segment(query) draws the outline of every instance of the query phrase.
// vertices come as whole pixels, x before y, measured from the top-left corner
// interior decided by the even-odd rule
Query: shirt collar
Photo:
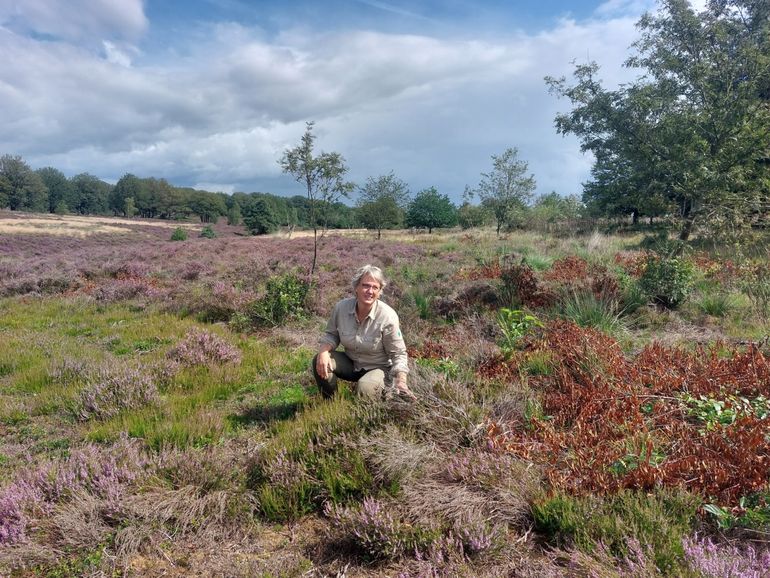
[[[376,299],[367,317],[374,320],[377,309],[379,305],[379,299]],[[355,315],[356,311],[355,309],[357,301],[354,297],[352,300],[352,305],[349,311],[349,315]]]

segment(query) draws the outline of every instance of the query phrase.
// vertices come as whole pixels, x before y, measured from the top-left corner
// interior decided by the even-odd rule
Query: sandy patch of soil
[[[21,234],[41,234],[83,237],[95,234],[119,234],[134,230],[137,226],[173,229],[180,227],[191,229],[198,229],[199,225],[194,224],[142,219],[142,220],[92,216],[25,214],[13,214],[6,212],[0,212],[0,234],[16,235]]]

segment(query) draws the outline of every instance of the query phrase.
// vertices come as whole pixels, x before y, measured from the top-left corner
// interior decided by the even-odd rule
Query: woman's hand
[[[316,370],[319,376],[324,380],[329,379],[333,371],[330,352],[325,350],[319,352],[317,356],[316,365]]]
[[[408,387],[405,373],[398,373],[395,378],[394,383],[396,390],[397,394],[407,397],[412,400],[416,400],[416,397],[412,391]]]

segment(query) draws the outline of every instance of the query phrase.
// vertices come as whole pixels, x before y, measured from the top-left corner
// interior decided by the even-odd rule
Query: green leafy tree
[[[491,218],[489,212],[485,207],[478,205],[473,205],[470,201],[465,201],[458,210],[458,223],[462,229],[466,230],[471,228],[480,227],[490,222]]]
[[[408,185],[392,173],[375,177],[369,177],[363,187],[359,188],[359,196],[357,204],[358,219],[365,228],[377,230],[377,239],[381,239],[381,230],[400,227],[404,220],[405,208],[408,204],[410,195]]]
[[[253,235],[260,235],[272,233],[278,229],[278,220],[273,206],[266,198],[254,198],[243,208],[243,222],[249,232]]]
[[[769,165],[760,158],[767,155],[770,120],[770,17],[770,3],[747,0],[720,0],[711,2],[697,14],[686,0],[663,0],[657,13],[644,15],[638,23],[642,37],[633,45],[637,52],[625,64],[644,72],[637,80],[614,91],[603,88],[597,77],[598,68],[594,63],[576,67],[574,84],[568,85],[565,79],[546,79],[555,94],[571,99],[573,111],[556,117],[556,128],[563,134],[571,133],[580,137],[582,149],[595,154],[592,183],[585,189],[584,200],[607,209],[654,215],[676,209],[680,239],[685,242],[698,225],[713,233],[750,225],[753,217],[762,213],[769,197]]]
[[[20,210],[38,212],[48,212],[48,191],[41,177],[31,169],[27,163],[20,156],[4,155],[0,159],[0,175],[6,179],[8,205],[11,210]]]
[[[492,155],[493,169],[488,173],[482,173],[482,177],[477,190],[481,203],[491,211],[496,221],[496,231],[498,235],[503,227],[512,227],[515,223],[516,216],[521,215],[532,197],[536,186],[535,177],[531,174],[527,175],[528,163],[518,158],[518,150],[514,148],[508,148],[500,155]]]
[[[12,187],[11,183],[5,175],[0,174],[0,208],[4,208],[9,207],[10,199],[10,195]]]
[[[233,202],[229,210],[227,215],[228,219],[228,225],[235,226],[241,225],[242,219],[241,205],[238,202]]]
[[[75,212],[82,215],[91,214],[105,214],[107,207],[109,194],[112,188],[109,184],[88,173],[82,173],[71,178],[71,183],[73,194],[73,203],[70,208]]]
[[[447,195],[440,194],[435,187],[430,187],[417,193],[408,208],[406,216],[406,224],[411,227],[428,228],[430,234],[434,228],[450,227],[457,224],[457,210]]]
[[[574,221],[580,217],[582,209],[582,204],[576,196],[564,197],[553,191],[550,193],[539,197],[533,204],[529,211],[529,220],[531,225],[535,228],[549,233],[553,232],[556,228],[569,221]]]
[[[145,185],[142,180],[133,174],[127,173],[120,178],[111,191],[108,200],[108,207],[115,215],[132,216],[126,212],[126,202],[128,198],[133,199],[133,207],[135,211],[139,211],[141,207],[137,207],[137,200],[145,196],[143,192]]]
[[[52,212],[58,215],[65,215],[69,213],[69,209],[64,199],[61,199],[56,206]]]
[[[224,199],[217,194],[205,191],[200,191],[191,189],[187,189],[189,207],[193,214],[197,216],[201,223],[216,223],[219,217],[227,214],[227,207]]]
[[[314,154],[315,135],[313,133],[314,122],[307,122],[305,132],[302,137],[299,145],[284,152],[279,162],[284,172],[290,174],[305,187],[309,209],[309,218],[314,234],[313,256],[310,271],[312,276],[316,268],[318,253],[318,233],[319,221],[322,217],[321,202],[332,203],[342,196],[347,196],[354,186],[343,178],[348,170],[343,157],[338,152]]]
[[[134,198],[132,197],[127,197],[124,201],[124,208],[123,212],[124,216],[128,217],[132,217],[137,214],[137,209],[135,205]]]
[[[73,204],[73,193],[71,183],[61,171],[52,167],[45,167],[35,171],[44,183],[48,191],[48,210],[53,213],[60,209],[62,202],[67,209]]]

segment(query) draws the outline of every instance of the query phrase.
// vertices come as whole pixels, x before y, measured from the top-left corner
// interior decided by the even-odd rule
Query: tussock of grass
[[[536,527],[556,545],[576,547],[584,552],[592,553],[602,544],[615,556],[623,557],[629,555],[628,544],[632,539],[651,547],[656,565],[664,573],[676,573],[682,566],[684,553],[681,539],[691,533],[699,500],[690,494],[673,491],[660,491],[650,494],[641,492],[623,491],[613,496],[576,498],[558,494],[538,501],[533,506],[533,514]]]

